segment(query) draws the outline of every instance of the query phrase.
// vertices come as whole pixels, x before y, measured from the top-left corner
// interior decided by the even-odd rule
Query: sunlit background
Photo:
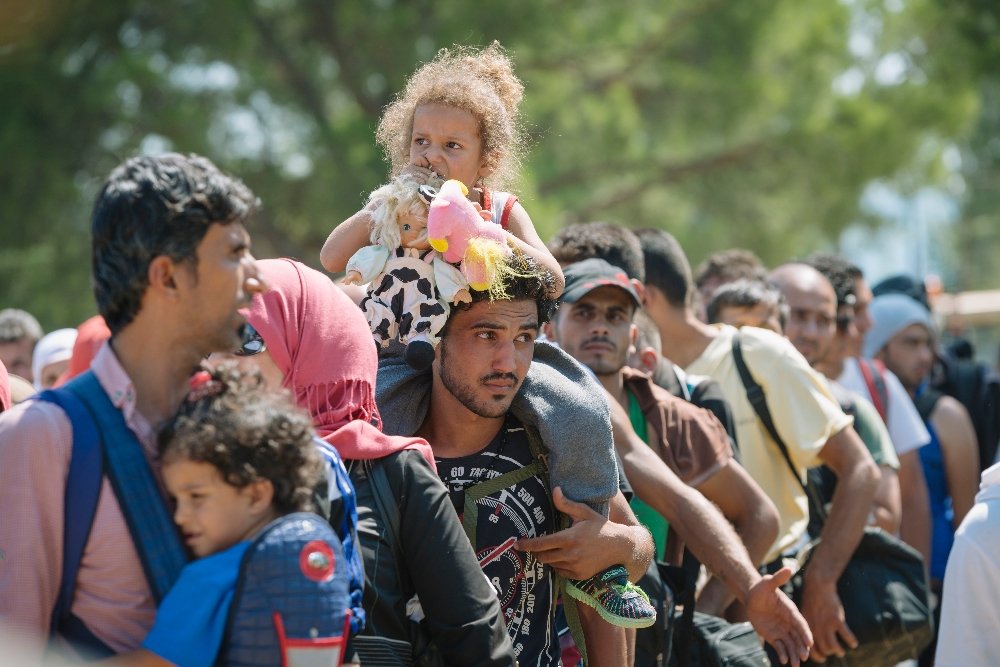
[[[361,0],[2,0],[0,12],[0,305],[27,308],[48,328],[74,326],[95,311],[89,287],[88,215],[94,194],[109,170],[128,155],[172,150],[203,153],[247,182],[266,204],[252,229],[257,256],[291,255],[318,267],[319,248],[331,228],[360,207],[366,194],[387,179],[387,167],[372,137],[380,111],[415,67],[443,46],[501,41],[512,54],[527,89],[522,114],[531,142],[517,190],[545,240],[566,222],[600,221],[665,228],[679,237],[695,265],[711,251],[737,246],[753,249],[770,265],[818,250],[838,250],[860,263],[874,281],[897,271],[933,276],[945,293],[1000,288],[1000,4],[994,0],[710,0],[583,2],[548,0],[489,2]],[[981,358],[997,361],[996,312],[965,319]]]

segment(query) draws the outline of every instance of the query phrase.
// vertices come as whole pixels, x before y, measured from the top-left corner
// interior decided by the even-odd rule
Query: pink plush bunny
[[[495,285],[499,266],[512,252],[507,243],[505,230],[497,224],[487,221],[467,198],[468,190],[464,184],[456,180],[449,180],[444,183],[430,204],[427,225],[427,238],[431,246],[440,253],[445,260],[451,263],[461,262],[461,269],[472,288],[478,291],[489,290]]]

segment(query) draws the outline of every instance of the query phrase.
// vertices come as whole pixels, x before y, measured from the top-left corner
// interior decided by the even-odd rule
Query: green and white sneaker
[[[567,579],[566,592],[572,597],[595,609],[604,620],[615,626],[630,628],[644,628],[653,625],[656,619],[656,609],[651,605],[648,597],[642,589],[629,582],[627,570],[621,565],[615,565],[584,580]]]

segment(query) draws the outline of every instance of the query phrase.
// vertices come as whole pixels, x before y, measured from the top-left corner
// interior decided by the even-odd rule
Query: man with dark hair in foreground
[[[239,181],[222,173],[205,157],[173,155],[132,158],[114,170],[98,196],[92,219],[94,284],[98,307],[112,331],[112,339],[102,347],[89,370],[67,387],[94,386],[122,426],[116,442],[147,461],[156,477],[160,473],[154,457],[156,427],[173,415],[188,391],[188,379],[208,353],[238,349],[245,320],[237,311],[248,304],[253,294],[267,289],[258,275],[245,223],[259,204],[255,196]],[[60,635],[100,656],[137,648],[151,627],[155,611],[154,584],[137,552],[136,535],[125,523],[134,496],[114,489],[105,475],[69,606],[58,627],[49,627],[63,575],[64,495],[75,437],[64,409],[46,401],[30,401],[0,415],[0,562],[0,623],[19,634],[40,656],[51,633]],[[161,510],[171,532],[174,528],[164,498]],[[175,533],[160,537],[179,541]],[[150,514],[144,506],[142,520]]]

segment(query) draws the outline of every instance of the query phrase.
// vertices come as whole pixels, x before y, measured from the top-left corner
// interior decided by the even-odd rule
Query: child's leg
[[[608,405],[604,390],[593,376],[559,349],[547,344],[536,345],[535,357],[512,409],[517,418],[537,429],[548,452],[550,485],[561,487],[567,498],[586,504],[603,516],[609,516],[611,498],[617,494],[619,486],[617,461],[614,450]],[[594,608],[604,620],[614,625],[625,627],[647,627],[656,621],[656,611],[643,591],[629,582],[626,567],[615,565],[584,580],[567,580],[566,591],[570,596]]]
[[[610,501],[618,492],[619,482],[606,393],[593,375],[560,349],[541,342],[535,346],[535,355],[524,382],[511,408],[514,415],[537,430],[548,453],[549,475],[552,487],[560,486],[567,498],[586,504],[604,516],[608,516]]]

